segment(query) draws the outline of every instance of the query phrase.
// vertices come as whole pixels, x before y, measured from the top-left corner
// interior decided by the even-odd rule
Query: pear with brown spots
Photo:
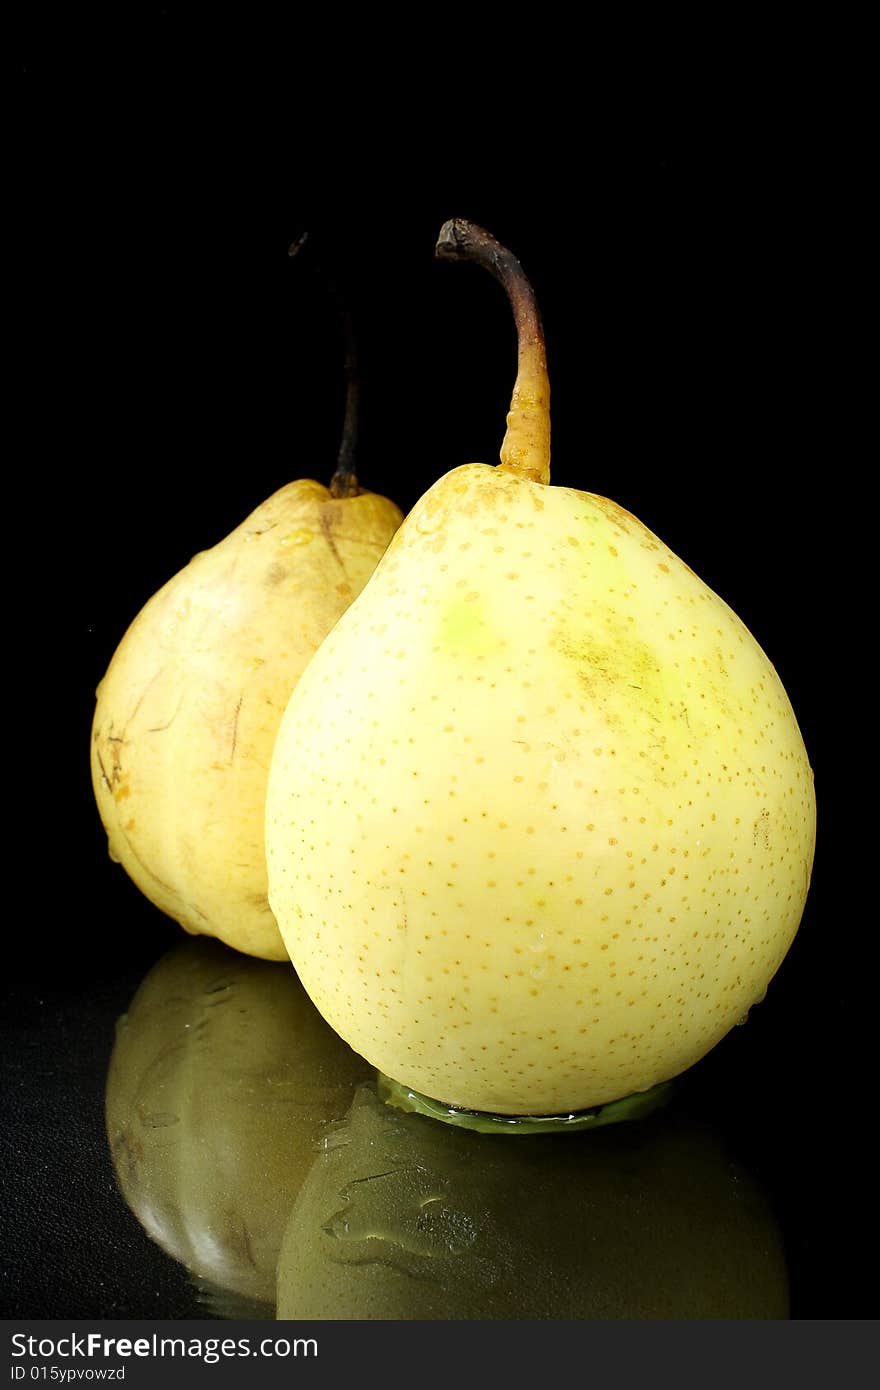
[[[150,901],[192,933],[213,936],[244,952],[271,960],[288,956],[268,902],[264,839],[265,788],[276,731],[290,694],[316,648],[367,581],[403,517],[393,501],[369,492],[337,496],[317,480],[299,479],[278,490],[222,541],[196,556],[147,602],[123,637],[98,690],[91,745],[92,781],[111,852]]]
[[[482,259],[508,288],[520,332],[519,372],[500,466],[466,465],[446,474],[416,504],[362,593],[328,636],[296,687],[281,724],[269,778],[266,833],[270,900],[296,970],[321,1012],[354,1049],[401,1084],[452,1106],[510,1115],[574,1112],[648,1089],[696,1063],[762,998],[799,928],[810,879],[816,834],[812,772],[792,707],[770,661],[733,611],[636,518],[603,497],[549,485],[549,394],[538,310],[518,263],[481,230],[457,221],[441,232],[440,253]]]

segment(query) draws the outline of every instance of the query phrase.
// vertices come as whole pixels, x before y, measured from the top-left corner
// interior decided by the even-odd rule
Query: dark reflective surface
[[[120,1191],[150,1238],[210,1287],[264,1305],[274,1305],[276,1264],[281,1232],[327,1124],[345,1115],[357,1082],[370,1070],[323,1021],[290,968],[244,957],[214,942],[197,940],[178,945],[150,972],[117,1025],[106,1090],[107,1138]]]
[[[275,1260],[280,1248],[280,1313],[291,1317],[504,1318],[870,1316],[873,1296],[857,1213],[869,1205],[848,1116],[808,1110],[805,1086],[779,1084],[794,1048],[762,1010],[676,1085],[668,1108],[642,1121],[593,1132],[519,1138],[481,1135],[390,1109],[378,1101],[368,1069],[325,1027],[289,968],[245,959],[214,943],[181,941],[171,934],[170,947],[137,981],[127,972],[85,980],[75,974],[28,996],[16,993],[5,1010],[8,1217],[6,1301],[10,1312],[47,1316],[275,1316]],[[783,994],[776,1018],[801,1040],[801,1064],[816,1060],[802,1014]],[[149,909],[129,914],[130,946],[148,949],[137,928],[164,928]]]
[[[370,1082],[359,1089],[347,1119],[332,1127],[293,1207],[281,1252],[278,1277],[278,1316],[296,1319],[622,1319],[786,1318],[789,1310],[788,1281],[780,1231],[766,1197],[707,1128],[672,1111],[598,1132],[521,1137],[476,1134],[389,1109]]]
[[[392,1109],[381,1100],[368,1068],[324,1024],[289,968],[247,959],[213,942],[192,941],[175,946],[149,973],[117,1025],[106,1088],[107,1139],[119,1190],[148,1237],[190,1272],[199,1304],[218,1316],[275,1315],[277,1268],[278,1316],[293,1318],[777,1318],[788,1316],[788,1282],[780,1229],[765,1193],[731,1157],[716,1133],[675,1105],[648,1120],[611,1127],[607,1133],[530,1136],[480,1135]]]
[[[362,480],[407,508],[446,469],[498,451],[514,368],[510,320],[496,285],[476,271],[434,265],[433,242],[445,217],[473,216],[513,246],[536,285],[550,344],[554,482],[606,494],[634,512],[730,603],[768,652],[791,696],[816,773],[820,825],[813,883],[802,928],[764,1003],[677,1086],[674,1113],[733,1163],[784,1253],[792,1318],[874,1316],[875,1254],[866,1230],[876,1207],[871,1128],[876,1076],[874,912],[854,784],[873,748],[866,630],[851,633],[860,512],[838,478],[853,456],[836,390],[846,335],[836,318],[843,262],[831,231],[849,226],[838,160],[807,133],[742,124],[716,139],[694,112],[676,129],[656,109],[627,128],[618,98],[609,130],[551,104],[520,165],[477,138],[470,152],[445,128],[412,152],[382,138],[347,180],[339,173],[338,95],[291,131],[289,82],[260,89],[272,109],[253,120],[199,90],[205,65],[165,7],[139,28],[123,83],[97,44],[54,50],[36,34],[21,73],[12,199],[18,236],[13,337],[23,369],[21,445],[7,514],[23,555],[8,591],[16,718],[7,725],[12,828],[2,987],[3,1311],[7,1316],[160,1318],[227,1312],[242,1297],[267,1301],[272,1245],[311,1139],[285,1174],[269,1143],[281,1111],[267,1079],[294,1061],[237,1034],[229,1070],[189,1043],[150,1072],[165,1004],[149,1006],[142,1057],[118,1083],[116,1166],[106,1132],[106,1094],[119,1020],[180,935],[108,860],[89,785],[88,742],[95,688],[129,620],[167,578],[292,476],[330,477],[338,443],[342,389],[337,328],[317,280],[293,276],[286,249],[296,227],[315,227],[351,293],[363,345]],[[697,1248],[731,1193],[722,1180],[664,1235],[663,1250],[691,1225]],[[313,1277],[330,1277],[320,1224],[309,1226]],[[177,1113],[179,1125],[143,1129],[140,1086],[149,1073],[147,1114]],[[319,1168],[307,1181],[322,1222],[334,1188]],[[657,1201],[657,1188],[636,1172],[626,1205]],[[185,1022],[195,987],[167,1012]],[[134,1155],[127,1202],[117,1179]],[[234,1137],[242,1129],[259,1137],[259,1153]],[[220,1011],[206,1033],[221,1045]],[[550,1218],[528,1236],[549,1239]]]

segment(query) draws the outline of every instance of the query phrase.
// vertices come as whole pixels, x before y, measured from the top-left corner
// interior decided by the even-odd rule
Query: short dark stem
[[[336,469],[329,484],[331,495],[335,498],[358,496],[360,489],[356,473],[355,460],[358,437],[360,406],[360,380],[357,347],[351,314],[336,284],[331,281],[331,287],[340,315],[344,345],[344,365],[346,384],[345,413]]]
[[[337,498],[357,496],[361,490],[357,478],[355,461],[358,437],[360,409],[360,380],[358,350],[351,313],[337,281],[316,264],[315,269],[333,300],[339,317],[343,342],[346,389],[343,426],[336,468],[329,485],[330,496]],[[308,239],[308,233],[303,231],[289,247],[290,257],[298,255]]]

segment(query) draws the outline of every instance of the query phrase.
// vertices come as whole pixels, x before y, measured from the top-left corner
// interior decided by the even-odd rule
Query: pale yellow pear
[[[263,829],[266,780],[277,727],[291,691],[316,648],[367,581],[403,516],[389,499],[367,492],[335,498],[322,483],[302,478],[281,488],[217,545],[197,555],[147,602],[124,636],[98,689],[91,744],[92,783],[112,855],[151,901],[190,932],[215,936],[240,951],[270,959],[286,959],[286,951],[268,903]]]
[[[356,1051],[397,1082],[453,1106],[502,1114],[554,1114],[592,1107],[654,1086],[697,1062],[763,995],[798,930],[810,879],[815,833],[814,781],[793,709],[770,661],[732,610],[635,517],[601,496],[549,485],[546,373],[520,313],[520,372],[501,466],[466,465],[442,477],[416,504],[362,593],[328,636],[296,687],[281,723],[268,784],[266,833],[270,901],[299,976],[325,1018]]]

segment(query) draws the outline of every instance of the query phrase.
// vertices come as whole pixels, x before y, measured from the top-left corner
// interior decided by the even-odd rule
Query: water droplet
[[[475,1242],[478,1232],[477,1225],[470,1216],[450,1206],[446,1197],[431,1190],[426,1191],[425,1174],[419,1167],[407,1167],[356,1179],[337,1194],[346,1205],[331,1215],[321,1228],[335,1239],[359,1241],[381,1240],[410,1255],[433,1257],[461,1253]]]
[[[144,1117],[144,1123],[146,1127],[154,1129],[169,1127],[179,1123],[179,1117],[175,1114],[168,1112],[158,1111]]]
[[[316,1146],[320,1151],[327,1152],[344,1147],[351,1142],[350,1126],[347,1120],[330,1122],[326,1131],[319,1137]]]

